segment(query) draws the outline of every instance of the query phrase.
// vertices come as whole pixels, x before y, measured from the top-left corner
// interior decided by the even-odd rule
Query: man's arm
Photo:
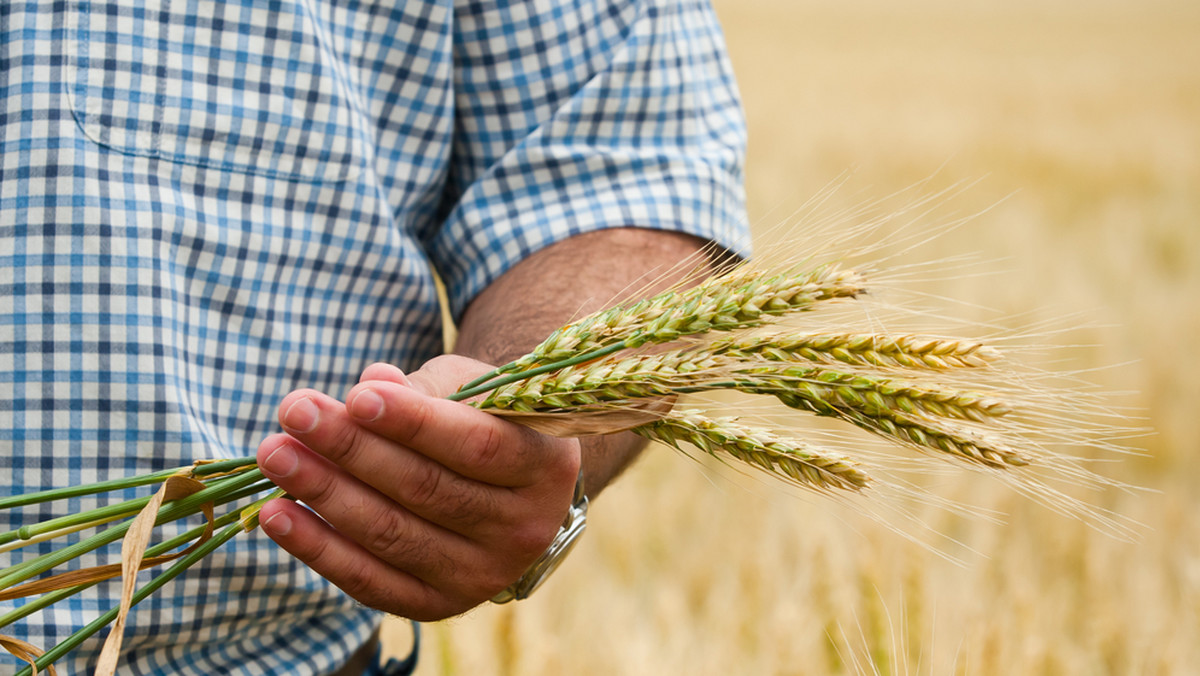
[[[641,447],[631,433],[586,441],[583,451],[578,440],[552,438],[444,398],[465,381],[528,351],[553,329],[635,289],[665,287],[694,268],[679,262],[696,258],[703,242],[687,235],[636,229],[613,229],[581,235],[550,246],[516,265],[479,295],[464,314],[456,354],[435,359],[410,375],[386,365],[369,366],[343,403],[322,393],[304,389],[287,395],[278,409],[286,433],[271,436],[259,446],[258,460],[265,474],[314,511],[282,499],[266,504],[260,514],[265,533],[312,568],[367,605],[420,621],[457,615],[489,599],[519,577],[552,540],[567,511],[581,461],[588,489],[594,495],[631,462]]]

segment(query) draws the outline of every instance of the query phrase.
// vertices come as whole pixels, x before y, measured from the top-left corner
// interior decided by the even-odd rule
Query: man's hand
[[[266,475],[313,510],[282,499],[266,504],[259,513],[264,531],[283,547],[364,604],[413,619],[432,620],[459,614],[487,600],[516,580],[549,545],[566,516],[582,461],[589,497],[593,497],[630,463],[644,443],[632,433],[588,437],[582,442],[545,436],[444,398],[462,384],[491,369],[481,362],[504,363],[521,355],[566,321],[603,307],[635,288],[647,295],[676,283],[707,263],[703,241],[679,233],[621,228],[578,235],[536,252],[512,268],[480,293],[463,314],[455,352],[468,357],[441,357],[407,376],[393,367],[377,364],[367,369],[344,403],[308,389],[290,393],[281,404],[278,417],[287,433],[271,436],[259,446],[258,462]]]
[[[257,460],[264,474],[312,510],[286,499],[264,504],[259,517],[264,530],[274,541],[362,603],[407,618],[429,621],[457,615],[491,598],[518,578],[551,542],[568,511],[581,460],[579,441],[545,436],[443,397],[490,367],[469,358],[451,356],[434,359],[411,375],[381,363],[368,367],[344,403],[310,389],[290,393],[279,406],[279,419],[287,433],[270,436],[259,446]]]

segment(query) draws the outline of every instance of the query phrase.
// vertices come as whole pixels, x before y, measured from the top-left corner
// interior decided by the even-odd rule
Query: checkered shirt
[[[335,2],[323,0],[115,0],[6,0],[0,4],[0,495],[92,482],[187,464],[195,459],[246,456],[276,427],[274,408],[285,393],[304,386],[339,395],[375,360],[413,368],[440,349],[440,320],[432,270],[444,277],[454,315],[497,276],[532,252],[577,233],[626,224],[687,232],[736,248],[745,242],[740,181],[744,128],[719,29],[704,0]],[[321,674],[337,668],[381,621],[257,533],[240,536],[135,609],[128,628],[121,674]],[[116,603],[118,585],[112,581],[0,631],[48,648]],[[22,519],[44,518],[94,507],[93,499],[76,498],[23,511]],[[60,674],[87,673],[102,635],[59,663]],[[39,544],[4,556],[23,561],[50,548]],[[0,530],[20,525],[17,516],[3,514]]]

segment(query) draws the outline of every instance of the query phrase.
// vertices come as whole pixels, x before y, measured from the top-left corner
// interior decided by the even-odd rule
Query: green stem
[[[500,377],[494,378],[472,387],[465,387],[446,398],[455,401],[461,401],[476,395],[496,389],[505,385],[520,381],[534,376],[598,359],[627,348],[626,340],[593,351],[524,371]]]
[[[132,524],[131,520],[105,530],[75,544],[6,569],[0,577],[0,589],[5,589],[122,537]],[[185,498],[164,504],[158,512],[156,524],[176,520],[197,513],[206,502],[223,504],[232,500],[238,491],[264,479],[260,471],[256,468],[220,481]]]
[[[516,368],[518,362],[514,361],[490,371],[461,386],[458,390],[463,391],[470,390],[484,384],[493,379],[511,372]]]
[[[243,531],[241,524],[235,523],[228,526],[221,532],[187,555],[179,559],[175,563],[136,592],[132,598],[131,606],[140,602],[191,566]],[[39,670],[44,669],[78,646],[82,642],[116,619],[120,608],[113,608],[49,650],[34,662]],[[32,676],[32,667],[26,667],[15,676]]]
[[[179,468],[163,470],[148,474],[111,480],[89,484],[52,489],[38,492],[9,496],[0,499],[0,510],[57,500],[141,486],[160,482],[172,475],[189,469],[188,465]],[[223,471],[228,471],[255,463],[253,456],[202,464],[192,467],[192,473],[198,476],[203,476]]]
[[[28,524],[17,529],[0,534],[0,546],[19,540],[31,540],[42,534],[71,528],[77,525],[96,522],[101,523],[138,513],[154,496],[145,496],[114,504],[33,524]],[[209,463],[200,467],[209,468],[201,476],[227,470],[229,461],[218,463]],[[163,476],[161,472],[149,476],[155,476],[164,481],[178,471],[177,470]],[[244,463],[232,467],[236,471],[249,471]],[[242,463],[244,458],[232,462]]]
[[[47,593],[18,607],[0,616],[0,628],[3,628],[37,611],[54,604],[61,600],[99,584],[99,581],[66,588]],[[194,528],[173,538],[148,548],[145,552],[144,557],[157,556],[198,538],[209,526],[205,524]],[[217,518],[212,525],[214,529],[222,528],[239,520],[240,512],[234,511]]]
[[[57,530],[66,529],[76,525],[99,520],[105,522],[136,514],[151,500],[153,496],[144,496],[80,513],[68,515],[33,524],[28,524],[17,529],[0,534],[0,545],[21,540],[29,540],[39,535]]]
[[[170,476],[187,468],[181,467],[133,477],[128,477],[89,484],[59,488],[37,492],[16,495],[0,498],[0,510],[63,499],[141,486],[161,482]]]
[[[212,474],[223,472],[230,472],[242,467],[256,464],[256,459],[253,455],[244,457],[201,463],[193,466],[190,473],[196,476],[205,476]]]
[[[55,539],[76,532],[96,527],[123,518],[129,514],[119,514],[79,523],[73,524],[69,526],[38,534],[37,536],[6,542],[0,546],[0,553],[4,553],[45,541]]]
[[[51,532],[35,538],[6,546],[0,548],[0,554],[40,542],[53,539],[81,530],[112,522],[123,517],[117,516],[108,519],[82,524],[58,531]],[[222,505],[255,495],[274,486],[271,481],[264,480],[229,495],[224,496],[214,501],[214,505]],[[42,559],[37,558],[11,566],[0,571],[0,575],[8,575],[26,566],[33,564]]]

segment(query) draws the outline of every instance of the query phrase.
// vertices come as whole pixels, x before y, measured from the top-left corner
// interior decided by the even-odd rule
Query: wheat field
[[[751,131],[747,181],[750,213],[761,247],[785,246],[805,236],[788,216],[815,194],[835,211],[927,181],[933,187],[973,182],[948,200],[950,213],[978,215],[913,254],[915,262],[979,253],[986,276],[964,269],[923,282],[927,293],[962,301],[951,310],[977,322],[1008,318],[1022,326],[1058,327],[1042,336],[1067,369],[1082,370],[1152,432],[1125,442],[1142,453],[1102,469],[1144,490],[1091,493],[1089,501],[1141,523],[1132,542],[1105,535],[970,472],[937,476],[932,489],[951,500],[1005,513],[1003,521],[954,515],[931,516],[933,528],[958,542],[954,561],[905,539],[859,511],[655,447],[594,505],[588,535],[551,581],[528,602],[480,608],[464,617],[426,627],[420,674],[1191,674],[1200,669],[1200,451],[1200,250],[1200,5],[1193,1],[1055,0],[1040,2],[718,0]],[[395,654],[407,650],[407,625],[397,621],[386,625],[386,648]]]

